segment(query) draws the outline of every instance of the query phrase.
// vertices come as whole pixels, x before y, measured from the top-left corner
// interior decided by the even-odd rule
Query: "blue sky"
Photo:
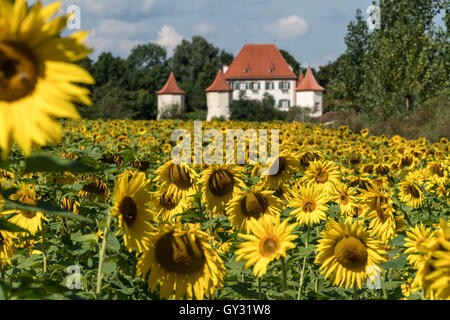
[[[81,9],[81,29],[90,31],[89,44],[95,48],[94,59],[102,52],[110,51],[117,56],[126,57],[133,46],[141,43],[156,42],[167,48],[170,56],[173,49],[183,38],[189,40],[195,35],[201,35],[216,46],[236,55],[245,43],[275,43],[279,49],[287,50],[303,65],[318,66],[334,60],[346,50],[344,40],[348,23],[354,19],[356,10],[361,9],[367,18],[366,9],[371,5],[371,0],[195,0],[95,0],[63,0],[63,10],[73,3]],[[52,2],[45,0],[44,3]]]

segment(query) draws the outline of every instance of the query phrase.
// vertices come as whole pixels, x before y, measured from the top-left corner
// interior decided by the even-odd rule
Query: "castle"
[[[278,49],[275,44],[246,44],[229,66],[224,66],[222,70],[218,70],[216,77],[212,84],[206,89],[208,113],[207,121],[221,117],[229,120],[230,114],[230,105],[233,100],[238,100],[241,94],[250,99],[261,100],[266,92],[274,97],[277,108],[282,111],[287,111],[294,106],[306,107],[310,109],[312,118],[322,116],[323,104],[322,96],[324,89],[317,82],[310,68],[308,68],[305,75],[301,74],[297,77]],[[173,73],[172,72],[166,84],[158,93],[158,120],[170,107],[177,106],[180,113],[184,109],[184,96],[185,92],[178,87]]]

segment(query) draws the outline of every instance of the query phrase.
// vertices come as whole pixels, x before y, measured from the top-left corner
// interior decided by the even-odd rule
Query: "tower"
[[[211,86],[206,89],[207,103],[208,112],[207,115],[207,122],[215,118],[223,117],[228,121],[230,117],[230,106],[232,99],[233,88],[231,88],[225,80],[223,73],[220,68],[215,79],[211,85]]]
[[[161,90],[157,91],[158,97],[158,113],[157,120],[163,119],[172,116],[174,112],[179,113],[183,112],[185,108],[185,91],[181,90],[178,86],[173,72],[172,71],[165,85]]]
[[[307,107],[311,109],[311,117],[320,117],[323,113],[323,94],[324,88],[318,84],[310,68],[308,68],[304,77],[301,81],[302,74],[299,78],[296,90],[296,105],[303,107]]]

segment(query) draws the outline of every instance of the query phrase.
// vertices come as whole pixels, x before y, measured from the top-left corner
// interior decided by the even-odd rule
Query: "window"
[[[274,88],[274,82],[272,81],[267,81],[266,84],[266,90],[273,90]]]
[[[249,73],[250,71],[249,67],[248,69],[247,67],[245,70],[244,68],[244,73]]]
[[[271,73],[274,73],[276,71],[274,70],[276,69],[273,68],[269,69],[270,74]]]
[[[315,103],[314,112],[315,113],[319,111],[319,109],[320,103],[316,102],[318,103]]]
[[[260,88],[260,83],[258,82],[248,82],[247,85],[247,89],[254,90],[259,90]]]
[[[290,100],[286,99],[282,99],[284,100],[279,100],[279,107],[282,108],[289,108],[290,106]]]
[[[286,81],[283,81],[279,82],[279,89],[282,90],[289,90],[290,88],[290,82]]]
[[[241,90],[241,83],[239,82],[235,82],[234,85],[234,89],[239,90]]]

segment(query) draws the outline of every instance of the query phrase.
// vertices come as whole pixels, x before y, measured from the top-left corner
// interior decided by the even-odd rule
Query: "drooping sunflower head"
[[[298,158],[299,162],[299,167],[301,171],[304,171],[308,169],[310,163],[314,161],[323,159],[323,154],[319,151],[312,150],[308,150],[299,154]]]
[[[422,206],[425,200],[425,196],[421,187],[415,178],[408,177],[404,181],[400,182],[398,186],[399,190],[399,197],[401,201],[406,203],[409,207],[418,208]]]
[[[137,265],[137,276],[144,276],[150,271],[148,280],[149,290],[154,291],[160,285],[160,298],[191,299],[198,299],[209,298],[216,289],[223,286],[223,278],[225,274],[225,268],[221,259],[209,243],[211,237],[200,229],[200,225],[179,225],[181,224],[171,225],[166,224],[159,227],[159,229],[151,235],[148,241],[148,249],[144,251]]]
[[[1,230],[0,231],[0,268],[4,268],[3,267],[8,264],[12,264],[10,259],[14,254],[14,248],[13,239],[15,236],[11,233],[7,231]]]
[[[144,173],[126,171],[116,179],[114,189],[114,206],[110,214],[118,218],[119,227],[123,229],[125,246],[130,250],[134,249],[139,252],[143,250],[144,246],[144,241],[152,229],[151,222],[154,218],[152,213],[149,207],[151,199],[151,195],[148,189],[149,182],[146,178]]]
[[[323,161],[315,161],[311,163],[302,180],[306,183],[310,185],[314,185],[320,189],[326,194],[331,195],[335,185],[339,180],[339,171],[337,165],[330,161],[325,160]]]
[[[176,200],[181,200],[191,195],[196,194],[198,190],[197,185],[199,176],[194,170],[187,165],[183,163],[177,164],[171,160],[159,168],[155,172],[159,176],[155,179],[161,183],[162,188],[167,189],[168,193],[172,194]]]
[[[245,260],[247,261],[244,267],[246,269],[253,265],[253,272],[256,277],[261,277],[267,272],[267,268],[270,262],[285,256],[287,251],[295,247],[295,245],[292,241],[298,237],[293,234],[296,224],[289,224],[288,218],[281,223],[279,215],[275,217],[267,215],[257,221],[255,218],[248,222],[250,234],[240,234],[238,235],[247,241],[239,245],[239,249],[235,252],[237,256],[236,260]]]
[[[0,5],[0,147],[3,159],[5,159],[13,142],[17,142],[21,149],[28,155],[33,145],[43,145],[49,142],[55,142],[60,138],[61,126],[54,118],[69,118],[76,119],[80,117],[72,103],[91,104],[88,89],[79,87],[73,83],[93,84],[94,80],[85,70],[72,63],[89,55],[91,51],[81,42],[88,34],[84,32],[77,32],[66,38],[58,37],[66,25],[67,17],[58,17],[51,19],[62,3],[56,2],[43,8],[40,0],[29,8],[25,0],[18,0],[13,3],[9,1],[1,0]]]
[[[318,253],[314,262],[320,265],[320,270],[324,273],[326,279],[331,278],[333,281],[333,285],[348,287],[357,285],[360,289],[366,280],[368,268],[372,266],[378,266],[385,259],[380,255],[384,253],[380,248],[377,241],[371,238],[361,222],[356,220],[352,222],[352,218],[348,218],[344,221],[340,221],[330,220],[318,241],[317,250]]]
[[[192,199],[189,198],[177,200],[168,190],[160,189],[152,194],[152,209],[155,213],[155,217],[160,221],[179,221],[181,217],[180,215],[188,209],[193,206]]]
[[[241,230],[248,232],[248,222],[252,219],[260,220],[265,215],[270,215],[275,216],[281,213],[282,201],[274,196],[274,191],[265,191],[257,189],[254,189],[249,191],[244,191],[237,193],[227,206],[226,211],[229,218],[234,226]]]
[[[82,189],[77,193],[80,198],[88,199],[90,201],[95,201],[106,202],[110,195],[110,190],[108,186],[100,177],[93,175],[85,175],[78,178],[77,181],[83,183]]]
[[[296,169],[298,168],[298,162],[292,154],[283,153],[278,156],[272,158],[269,162],[269,166],[263,169],[261,173],[262,173],[261,181],[266,189],[275,190],[288,183]]]
[[[311,226],[311,225],[320,223],[321,220],[326,220],[326,216],[325,212],[329,209],[326,204],[329,200],[328,196],[318,187],[314,185],[304,185],[293,190],[293,194],[287,206],[295,209],[291,213],[291,215],[295,216],[299,224]]]
[[[200,182],[202,186],[202,200],[206,205],[209,210],[213,210],[216,214],[220,214],[224,213],[226,205],[233,197],[237,192],[246,187],[243,181],[243,176],[240,172],[238,167],[234,167],[230,165],[213,165],[202,172],[202,176]]]

